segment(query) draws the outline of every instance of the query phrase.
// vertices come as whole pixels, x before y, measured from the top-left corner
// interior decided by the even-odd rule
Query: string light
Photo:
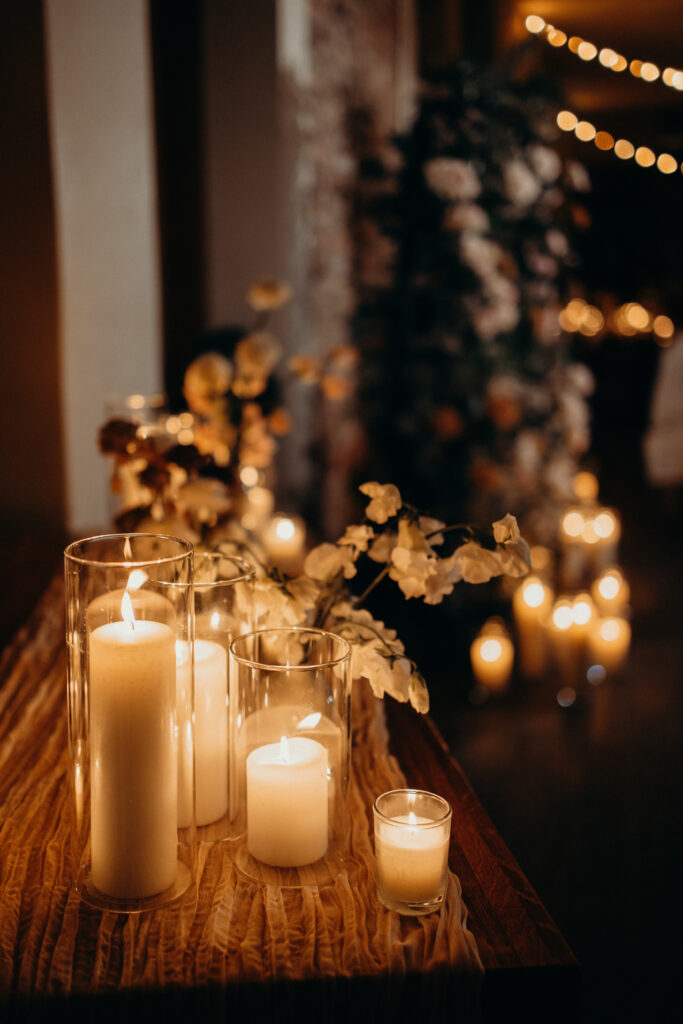
[[[630,61],[613,49],[606,47],[599,50],[595,44],[578,36],[568,37],[564,31],[546,22],[539,15],[528,15],[524,24],[529,33],[542,37],[553,47],[560,48],[566,44],[570,52],[584,61],[592,61],[596,56],[602,66],[615,72],[621,72],[628,68],[632,75],[647,83],[651,83],[661,79],[664,85],[683,92],[683,70],[667,67],[662,73],[656,63],[635,59]]]
[[[624,139],[615,140],[609,132],[599,130],[589,121],[579,121],[577,116],[574,112],[564,109],[557,114],[556,123],[561,130],[566,132],[574,131],[576,138],[583,142],[593,142],[600,151],[613,151],[620,160],[627,160],[634,156],[638,165],[645,168],[655,166],[662,173],[668,175],[674,173],[679,166],[676,160],[670,153],[662,153],[657,156],[650,147],[641,146],[637,148],[628,140]],[[681,172],[683,172],[683,164],[680,165]]]
[[[607,330],[622,337],[633,337],[638,334],[652,334],[657,344],[665,348],[670,346],[675,332],[675,326],[671,318],[662,314],[656,315],[637,302],[628,302],[612,310],[606,315],[595,306],[591,305],[581,298],[574,298],[559,312],[559,323],[561,328],[568,333],[580,333],[586,337],[593,338]]]

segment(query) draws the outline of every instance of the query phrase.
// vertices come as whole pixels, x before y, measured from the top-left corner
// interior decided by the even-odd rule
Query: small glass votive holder
[[[150,534],[114,534],[80,540],[65,548],[68,729],[71,760],[72,820],[71,841],[76,889],[86,902],[100,908],[129,913],[155,908],[175,901],[191,886],[195,874],[193,782],[190,777],[190,800],[186,821],[178,815],[178,721],[177,650],[184,645],[190,652],[193,640],[192,592],[193,546],[182,539]],[[188,672],[184,690],[189,726],[184,740],[192,754],[193,671]]]
[[[239,705],[235,750],[240,822],[247,835],[235,858],[239,870],[255,882],[282,886],[323,885],[333,881],[347,853],[350,834],[347,802],[350,762],[350,645],[336,634],[313,628],[264,629],[235,639],[231,646],[231,680],[235,685]]]
[[[439,796],[423,790],[396,789],[378,796],[373,806],[378,898],[385,907],[404,915],[419,915],[432,913],[440,908],[446,892],[448,856],[452,811],[448,803]]]
[[[195,811],[198,840],[212,842],[234,839],[239,836],[237,821],[237,780],[231,770],[229,752],[234,744],[237,725],[238,703],[229,683],[228,652],[233,639],[253,629],[253,599],[254,567],[244,559],[219,550],[196,551],[192,587],[194,599],[194,765]],[[179,735],[189,739],[181,740],[178,765],[179,813],[181,822],[189,822],[192,800],[192,745],[189,713],[192,709],[185,697],[185,687],[189,685],[190,675],[187,671],[189,656],[188,645],[177,645]]]

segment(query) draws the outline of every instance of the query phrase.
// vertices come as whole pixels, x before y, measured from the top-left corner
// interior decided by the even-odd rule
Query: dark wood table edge
[[[511,1019],[512,1008],[524,1009],[524,1020],[575,1020],[578,1012],[581,972],[575,956],[488,815],[431,717],[418,714],[409,706],[386,697],[385,702],[390,751],[396,757],[410,786],[432,790],[447,799],[454,811],[449,866],[460,879],[471,930],[477,941],[485,972],[481,998],[484,1020]]]

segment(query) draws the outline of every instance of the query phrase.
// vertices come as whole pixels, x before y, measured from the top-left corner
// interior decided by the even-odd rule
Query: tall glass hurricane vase
[[[85,900],[98,907],[133,913],[176,901],[191,885],[194,877],[194,784],[189,777],[188,804],[179,814],[179,743],[192,749],[194,697],[192,648],[194,637],[192,603],[193,547],[184,540],[153,534],[113,534],[76,541],[65,550],[68,715],[73,807],[72,852],[76,887]],[[183,650],[191,655],[187,671],[179,672],[178,662]],[[180,724],[185,721],[185,732],[181,742]]]
[[[237,866],[254,881],[285,886],[328,883],[336,876],[347,852],[350,835],[347,801],[350,761],[350,645],[338,635],[317,629],[285,628],[262,630],[235,639],[231,646],[231,670],[240,706],[234,748],[240,819],[247,835],[237,854]]]

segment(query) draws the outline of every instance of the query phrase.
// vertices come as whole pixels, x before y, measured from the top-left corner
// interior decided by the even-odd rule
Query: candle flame
[[[130,574],[125,589],[130,592],[134,592],[140,589],[148,579],[147,574],[141,569],[133,569]]]
[[[567,511],[563,519],[563,528],[568,537],[576,538],[582,533],[585,523],[583,515],[576,509]]]
[[[615,531],[616,523],[614,515],[607,510],[602,510],[597,516],[594,522],[594,529],[599,538],[605,539],[609,538]]]
[[[621,626],[618,619],[613,618],[611,619],[606,619],[601,623],[599,631],[602,638],[607,642],[614,642],[619,638],[621,631]]]
[[[523,599],[526,605],[531,608],[537,608],[542,604],[545,596],[545,589],[543,585],[540,581],[529,581],[524,585],[523,594]]]
[[[575,624],[580,625],[586,625],[591,619],[593,611],[592,601],[588,595],[580,595],[574,600],[573,611],[573,619]]]
[[[498,660],[501,657],[503,649],[501,643],[496,639],[491,638],[485,640],[482,644],[480,650],[481,656],[484,661],[491,663]]]
[[[135,617],[132,603],[130,595],[127,591],[125,591],[122,598],[121,605],[121,613],[123,621],[130,626],[131,630],[134,630],[135,626]]]
[[[291,539],[295,533],[295,523],[290,519],[284,518],[277,521],[275,528],[275,532],[280,539],[285,540]]]
[[[132,548],[130,542],[130,538],[126,537],[124,544],[124,558],[128,561],[132,561],[133,557],[132,552]]]
[[[311,729],[316,727],[319,723],[322,717],[320,712],[309,714],[297,724],[297,729]]]
[[[415,814],[411,811],[408,815],[408,821],[409,825],[413,826],[417,824],[417,818]]]
[[[555,606],[552,615],[553,622],[556,628],[563,631],[569,628],[572,624],[574,620],[573,614],[573,610],[569,602],[563,601]]]
[[[619,577],[614,573],[609,573],[602,577],[599,582],[598,587],[599,592],[604,599],[608,600],[612,600],[618,596],[621,586]]]
[[[212,629],[218,629],[220,624],[220,615],[218,611],[214,611],[210,618],[210,624]]]
[[[290,759],[290,751],[289,742],[286,736],[281,736],[280,741],[280,757],[283,763],[289,763]]]

